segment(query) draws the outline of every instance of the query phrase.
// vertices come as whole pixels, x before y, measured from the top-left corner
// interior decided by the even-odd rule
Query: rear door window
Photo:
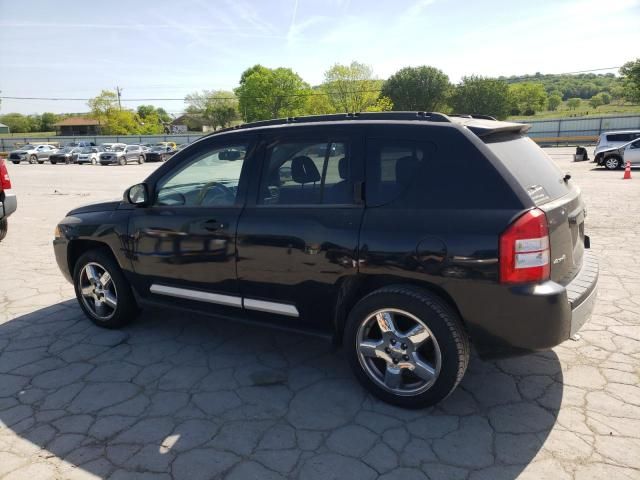
[[[529,195],[535,203],[539,205],[563,196],[569,192],[569,187],[563,179],[564,175],[549,156],[528,137],[516,136],[506,136],[491,139],[486,143],[490,150],[498,157]]]

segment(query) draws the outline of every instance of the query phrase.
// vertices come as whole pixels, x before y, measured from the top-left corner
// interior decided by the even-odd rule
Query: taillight
[[[534,209],[527,212],[514,221],[500,237],[500,283],[521,283],[543,281],[549,279],[550,269],[549,235],[546,216],[542,210]]]
[[[6,165],[4,160],[0,158],[0,189],[5,190],[11,189],[11,183]]]

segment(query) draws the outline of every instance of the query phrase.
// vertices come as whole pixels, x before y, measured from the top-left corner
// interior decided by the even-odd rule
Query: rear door
[[[565,177],[549,156],[529,138],[518,135],[504,135],[493,138],[489,137],[485,142],[489,148],[502,162],[525,190],[538,208],[545,212],[549,229],[551,258],[550,259],[551,279],[564,285],[570,282],[582,267],[585,234],[584,230],[585,208],[580,189]]]
[[[363,181],[361,130],[351,127],[333,131],[317,128],[287,128],[282,133],[266,135],[262,143],[262,164],[256,175],[248,203],[239,221],[237,241],[238,255],[238,276],[247,314],[256,319],[281,323],[289,322],[291,326],[323,330],[331,327],[341,285],[358,272],[358,235],[364,207],[357,194],[357,186]]]

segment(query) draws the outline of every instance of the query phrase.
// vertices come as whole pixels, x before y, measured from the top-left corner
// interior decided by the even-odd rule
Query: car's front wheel
[[[606,169],[613,170],[620,168],[622,165],[622,160],[618,157],[613,156],[607,158],[604,163]]]
[[[382,288],[364,297],[350,312],[345,331],[345,343],[349,360],[357,378],[370,392],[384,401],[408,408],[419,408],[433,405],[448,396],[458,385],[465,373],[469,359],[469,342],[458,315],[444,300],[429,292],[412,286],[399,285]]]
[[[98,163],[96,158],[94,156],[91,160],[91,164],[94,165],[96,165]]]
[[[145,161],[145,157],[141,155],[140,157],[139,155],[138,162],[139,164],[143,164]]]
[[[128,323],[134,319],[137,313],[137,306],[130,286],[116,262],[110,254],[102,249],[95,249],[84,253],[75,264],[73,277],[75,290],[78,301],[83,311],[96,325],[107,328],[118,328]]]

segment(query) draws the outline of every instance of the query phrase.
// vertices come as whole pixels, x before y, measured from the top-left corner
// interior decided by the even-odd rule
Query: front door
[[[293,327],[324,329],[331,327],[341,286],[357,273],[358,237],[363,206],[358,197],[356,187],[362,179],[360,136],[357,129],[351,134],[344,128],[335,132],[310,129],[294,134],[291,129],[283,134],[264,137],[261,176],[252,188],[250,200],[242,214],[238,227],[238,276],[244,301],[245,314],[259,320],[275,322]]]
[[[169,300],[174,303],[186,303],[190,306],[208,307],[212,303],[229,307],[242,308],[236,273],[236,259],[235,236],[238,219],[245,200],[245,189],[241,174],[247,167],[253,141],[244,138],[230,143],[212,139],[199,143],[185,152],[186,156],[152,186],[153,205],[133,211],[130,223],[130,232],[133,243],[132,261],[136,286],[140,294],[153,300]]]
[[[636,140],[636,141],[630,144],[626,149],[624,153],[624,158],[625,164],[628,160],[632,165],[636,166],[640,165],[640,140]]]

